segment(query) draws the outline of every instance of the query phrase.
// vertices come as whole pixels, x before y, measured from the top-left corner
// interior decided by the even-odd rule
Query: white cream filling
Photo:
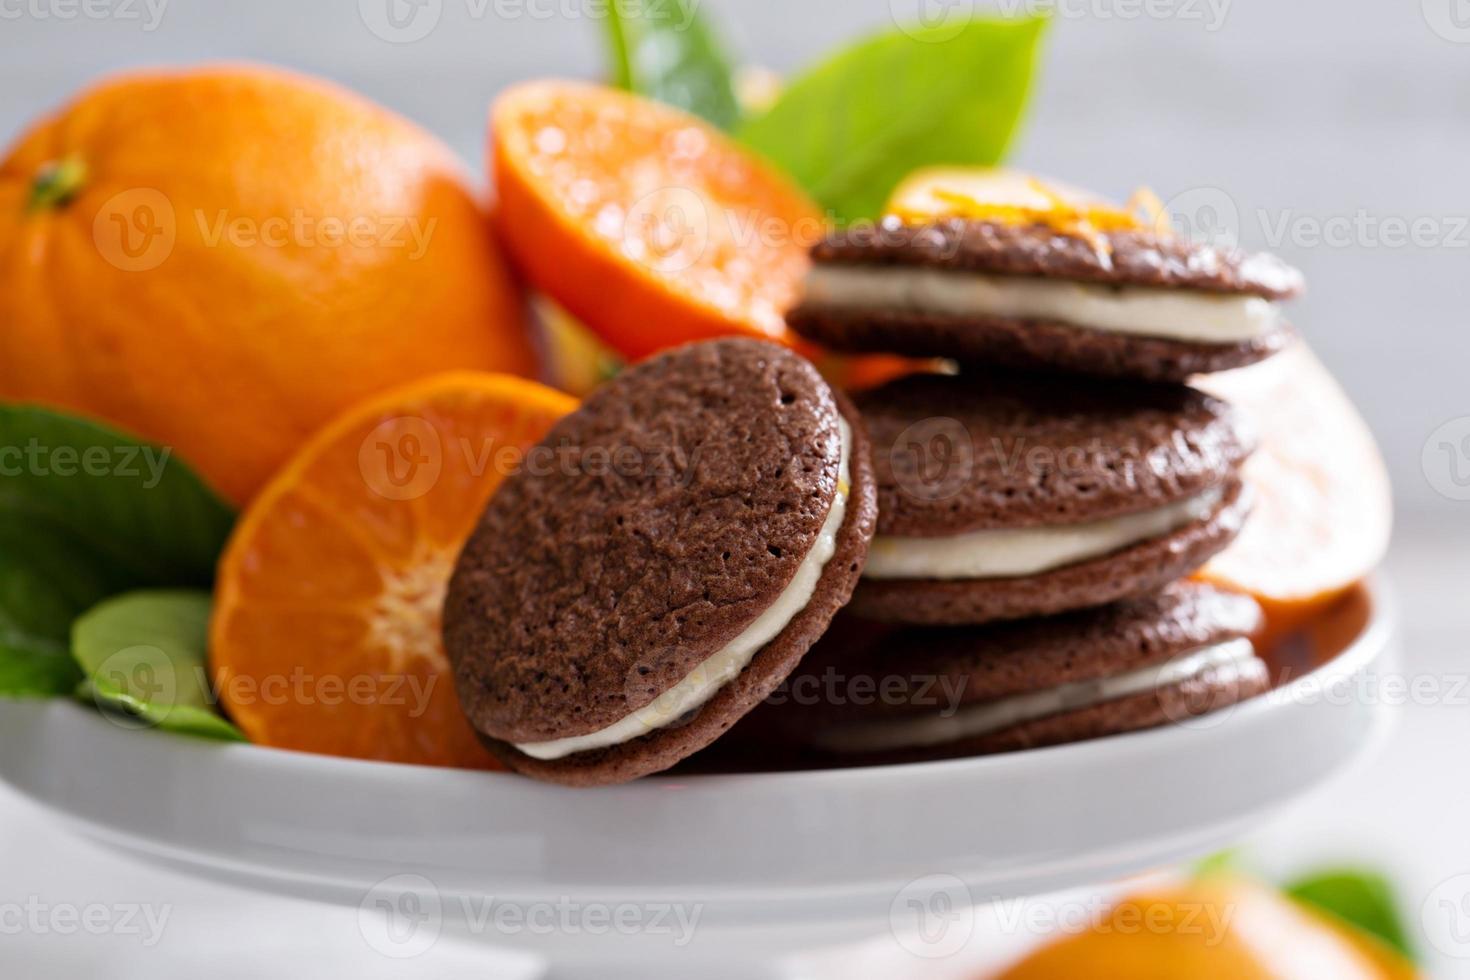
[[[516,749],[536,759],[551,760],[579,752],[621,744],[674,722],[704,704],[746,667],[760,649],[775,638],[810,601],[825,565],[836,551],[838,534],[844,521],[850,482],[851,430],[845,420],[839,419],[840,443],[838,486],[830,509],[813,546],[800,563],[791,582],[759,617],[726,646],[706,659],[680,681],[643,708],[596,732],[542,742],[514,744]]]
[[[873,540],[863,575],[870,579],[983,579],[1034,575],[1114,552],[1138,542],[1160,537],[1208,516],[1219,506],[1224,489],[1217,487],[1166,506],[1137,513],[1077,524],[1008,529],[990,529],[934,538],[879,536]]]
[[[1263,297],[1212,293],[1195,290],[1101,284],[912,267],[838,266],[814,266],[805,283],[806,302],[836,309],[874,309],[956,316],[984,315],[1016,319],[1047,320],[1101,331],[1205,343],[1230,344],[1253,339],[1278,327],[1281,316],[1278,304]]]
[[[840,726],[817,734],[812,741],[820,748],[836,752],[870,752],[935,746],[984,735],[1046,717],[1079,710],[1152,691],[1160,690],[1213,672],[1222,683],[1231,683],[1242,675],[1256,658],[1251,640],[1240,638],[1205,647],[1167,662],[1113,676],[1064,684],[1050,689],[959,708],[952,713]]]

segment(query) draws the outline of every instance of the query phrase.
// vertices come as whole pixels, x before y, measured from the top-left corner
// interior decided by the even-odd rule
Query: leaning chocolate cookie
[[[1282,349],[1292,336],[1280,304],[1302,290],[1301,274],[1273,257],[1223,249],[1147,229],[1098,230],[1087,237],[1061,233],[1048,225],[948,217],[917,224],[890,216],[877,225],[835,230],[816,246],[801,302],[787,315],[791,327],[804,336],[837,350],[878,351],[1023,367],[1055,369],[1099,375],[1175,381],[1254,363]]]
[[[853,611],[870,618],[909,623],[968,624],[1055,613],[1149,593],[1193,571],[1235,539],[1249,510],[1239,471],[1253,444],[1238,417],[1225,403],[1184,386],[1108,381],[1071,376],[974,371],[958,376],[912,375],[863,394],[858,401],[870,436],[878,484],[879,522],[862,581],[853,599]]]
[[[875,485],[866,436],[856,411],[799,355],[773,344],[749,340],[721,340],[682,347],[624,371],[558,424],[496,493],[459,559],[444,607],[444,636],[463,709],[485,741],[511,768],[536,778],[576,785],[616,783],[661,770],[711,742],[780,684],[851,596],[876,523]]]
[[[880,764],[1009,751],[1094,738],[1176,723],[1219,723],[1224,717],[1203,718],[1268,690],[1268,667],[1256,654],[1249,636],[1259,628],[1262,614],[1253,599],[1193,583],[1177,583],[1149,597],[1052,617],[973,627],[904,627],[889,629],[844,618],[759,712],[742,723],[742,737],[772,744],[784,739],[807,765]]]

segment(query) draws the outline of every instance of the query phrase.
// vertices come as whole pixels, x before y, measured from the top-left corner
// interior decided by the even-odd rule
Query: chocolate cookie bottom
[[[1055,322],[980,316],[951,316],[900,311],[844,309],[803,304],[792,311],[786,319],[794,331],[831,349],[859,352],[884,352],[921,357],[935,357],[1029,369],[1055,369],[1100,376],[1134,378],[1153,381],[1181,382],[1196,374],[1212,373],[1254,364],[1282,350],[1289,342],[1294,332],[1284,324],[1252,340],[1224,345],[1108,332]]]

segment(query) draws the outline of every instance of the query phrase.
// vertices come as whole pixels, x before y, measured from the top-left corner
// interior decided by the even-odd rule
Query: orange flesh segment
[[[1298,342],[1281,354],[1257,365],[1195,380],[1195,385],[1232,403],[1256,429],[1261,445],[1243,468],[1245,479],[1255,492],[1255,508],[1239,538],[1200,572],[1202,579],[1254,594],[1266,606],[1273,633],[1291,629],[1324,608],[1372,571],[1386,553],[1392,524],[1391,494],[1386,470],[1370,431],[1336,382],[1304,343]]]
[[[525,277],[625,356],[638,359],[666,346],[712,336],[743,334],[789,342],[783,314],[794,302],[808,265],[807,252],[827,227],[817,207],[786,178],[704,122],[667,106],[614,90],[574,82],[539,82],[514,87],[498,98],[492,113],[492,158],[498,197],[496,226]]]
[[[499,482],[577,401],[536,383],[501,375],[464,372],[437,376],[353,408],[314,437],[267,487],[240,520],[220,566],[211,631],[210,665],[224,708],[255,743],[340,756],[445,766],[494,767],[460,712],[440,638],[442,597],[459,550]]]

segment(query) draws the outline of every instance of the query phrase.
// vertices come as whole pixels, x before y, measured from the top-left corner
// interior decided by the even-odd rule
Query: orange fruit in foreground
[[[1001,975],[1000,980],[1258,980],[1413,980],[1415,969],[1393,950],[1316,912],[1295,903],[1263,885],[1241,879],[1211,878],[1133,896],[1119,903],[1086,931],[1070,935],[1030,956]]]
[[[494,766],[460,711],[440,637],[442,598],[460,549],[499,482],[577,401],[540,384],[504,375],[464,372],[435,376],[354,407],[319,432],[265,488],[239,521],[219,566],[210,636],[210,672],[224,708],[252,742],[273,746],[342,756],[448,766]]]
[[[237,504],[248,499],[310,434],[354,401],[422,376],[459,368],[535,373],[517,293],[495,248],[484,206],[467,187],[461,165],[441,142],[402,118],[338,86],[285,71],[240,65],[126,74],[99,83],[21,137],[0,162],[0,399],[35,401],[93,415],[172,448]]]
[[[1392,503],[1386,469],[1370,431],[1340,387],[1304,343],[1299,341],[1281,354],[1256,365],[1194,380],[1195,385],[1234,404],[1257,430],[1261,445],[1244,467],[1245,480],[1256,490],[1255,510],[1237,540],[1202,570],[1201,577],[1227,587],[1249,592],[1263,602],[1273,634],[1293,628],[1327,606],[1374,569],[1386,553],[1392,522]]]
[[[495,222],[509,254],[528,280],[626,357],[636,359],[687,341],[737,333],[787,341],[784,313],[793,302],[808,265],[807,252],[827,226],[816,206],[788,179],[708,124],[679,110],[626,93],[587,84],[551,81],[519,85],[500,95],[491,113],[491,158],[498,199]]]

